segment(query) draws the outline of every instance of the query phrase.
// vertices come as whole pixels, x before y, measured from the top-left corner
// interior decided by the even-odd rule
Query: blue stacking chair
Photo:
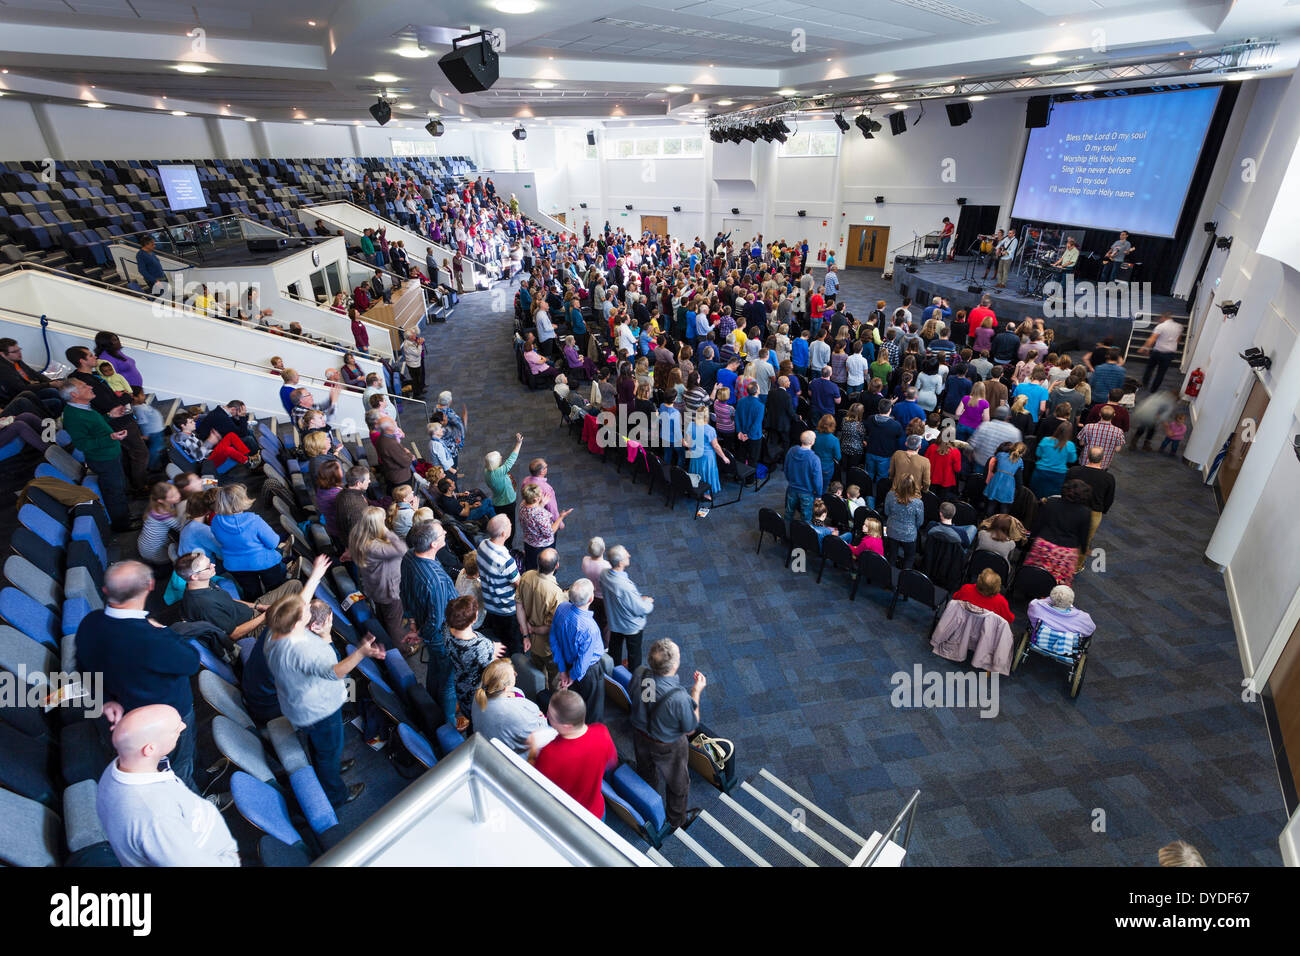
[[[662,799],[656,790],[648,784],[626,763],[606,774],[602,782],[602,792],[608,804],[627,824],[640,832],[654,848],[659,848],[672,829],[668,824]]]
[[[433,767],[438,762],[433,749],[428,740],[414,728],[408,724],[402,722],[398,727],[398,735],[402,744],[413,757],[427,768]]]
[[[252,826],[290,846],[303,845],[303,840],[291,821],[287,805],[282,794],[273,786],[237,769],[232,775],[230,780],[232,797],[237,810]]]
[[[53,652],[58,653],[60,640],[59,625],[53,612],[28,595],[14,587],[7,587],[0,591],[0,617],[30,638],[50,648]]]

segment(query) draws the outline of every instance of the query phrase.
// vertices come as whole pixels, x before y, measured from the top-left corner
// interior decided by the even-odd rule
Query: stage
[[[971,273],[968,260],[943,263],[920,260],[909,272],[905,257],[897,258],[892,280],[897,293],[911,297],[918,314],[936,295],[945,297],[953,310],[975,308],[983,293],[992,296],[992,307],[1000,322],[1043,317],[1047,327],[1056,330],[1056,345],[1068,348],[1088,348],[1109,335],[1120,349],[1129,341],[1134,319],[1169,311],[1179,314],[1184,310],[1172,297],[1153,295],[1144,283],[1113,283],[1107,287],[1087,280],[1068,278],[1047,298],[1027,295],[1025,276],[1013,270],[1008,276],[1007,289],[995,289],[995,273],[983,281],[984,264],[976,264],[973,280],[965,278]],[[971,286],[981,291],[968,291]]]

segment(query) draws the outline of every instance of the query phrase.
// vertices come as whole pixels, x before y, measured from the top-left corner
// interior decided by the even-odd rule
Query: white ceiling
[[[498,14],[487,0],[455,3],[444,0],[337,0],[217,0],[192,4],[174,0],[0,0],[0,87],[10,95],[59,102],[95,99],[126,109],[185,109],[192,114],[251,116],[270,121],[322,117],[341,122],[370,121],[366,109],[382,89],[412,108],[396,113],[413,119],[431,111],[487,119],[525,116],[598,119],[612,116],[690,118],[699,107],[712,113],[779,100],[780,88],[811,94],[873,88],[877,74],[896,74],[898,86],[1030,71],[1029,59],[1050,52],[1067,65],[1130,58],[1139,52],[1211,50],[1250,36],[1282,40],[1276,69],[1289,71],[1300,57],[1300,4],[1292,0],[877,0],[868,6],[860,0],[664,0],[657,4],[595,0],[537,0],[536,11],[523,15]],[[500,80],[487,94],[457,95],[435,64],[452,37],[472,27],[504,30]],[[211,72],[189,77],[173,69],[181,60],[203,63]],[[419,39],[431,55],[422,60],[401,57]],[[382,72],[398,77],[392,82],[371,79]]]

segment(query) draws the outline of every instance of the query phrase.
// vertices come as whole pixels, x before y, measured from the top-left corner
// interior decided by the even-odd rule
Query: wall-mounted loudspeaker
[[[946,103],[946,112],[951,126],[959,126],[964,124],[970,120],[972,115],[972,109],[969,103],[964,102]]]
[[[1025,122],[1025,129],[1041,128],[1048,126],[1053,102],[1051,97],[1047,95],[1029,97]]]

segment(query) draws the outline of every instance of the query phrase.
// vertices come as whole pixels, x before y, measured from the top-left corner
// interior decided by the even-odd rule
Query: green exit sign
[[[874,222],[875,217],[871,215],[864,216],[864,222]]]

